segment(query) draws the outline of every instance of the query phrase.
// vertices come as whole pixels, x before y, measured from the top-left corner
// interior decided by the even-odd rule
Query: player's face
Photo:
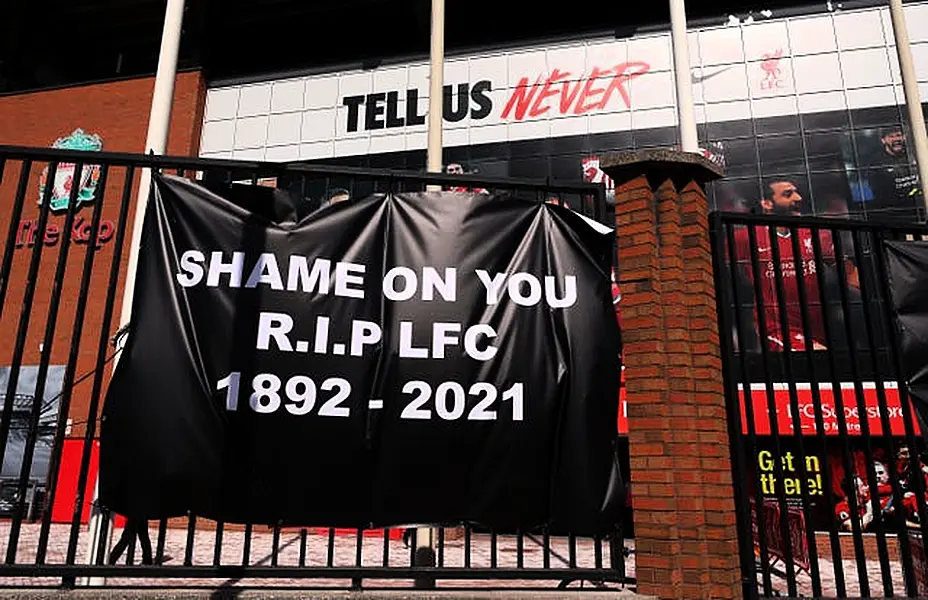
[[[803,199],[795,185],[792,182],[782,181],[773,183],[769,186],[768,197],[762,201],[765,209],[769,212],[782,215],[796,215],[800,213],[801,204]]]
[[[903,133],[897,130],[885,135],[881,140],[887,153],[891,155],[899,155],[905,153],[905,138]]]
[[[904,446],[897,451],[897,460],[904,466],[909,464],[910,458],[910,453],[908,447]]]
[[[878,462],[874,464],[874,468],[877,481],[879,485],[885,485],[889,483],[889,473],[885,465]]]

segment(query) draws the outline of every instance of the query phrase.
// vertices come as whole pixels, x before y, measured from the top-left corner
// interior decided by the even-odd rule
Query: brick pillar
[[[618,254],[618,276],[622,294],[623,339],[625,344],[627,401],[638,593],[666,598],[741,598],[739,558],[734,502],[708,224],[708,203],[703,188],[707,181],[721,177],[720,169],[699,155],[660,150],[609,154],[601,159],[601,168],[615,181]]]

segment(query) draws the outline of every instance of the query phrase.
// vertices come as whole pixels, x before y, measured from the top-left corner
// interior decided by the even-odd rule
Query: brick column
[[[632,496],[634,508],[636,571],[639,593],[664,598],[741,598],[740,575],[734,502],[708,224],[708,203],[703,188],[707,181],[721,177],[720,169],[699,155],[660,150],[609,154],[601,159],[601,168],[615,181],[618,265],[625,350]]]

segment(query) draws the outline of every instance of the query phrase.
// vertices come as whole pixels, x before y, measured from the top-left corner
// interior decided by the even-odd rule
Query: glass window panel
[[[828,216],[848,216],[854,207],[850,184],[846,172],[842,170],[829,172],[812,172],[810,181],[812,205],[814,214]]]
[[[748,212],[756,206],[760,193],[759,180],[755,177],[749,178],[728,178],[714,182],[710,187],[711,195],[710,199],[713,203],[713,209],[725,212]]]
[[[739,177],[758,176],[758,163],[755,142],[754,138],[741,138],[737,139],[725,140],[713,143],[711,148],[712,152],[721,152],[725,162],[725,177]]]
[[[758,135],[773,134],[794,134],[800,130],[798,114],[792,114],[775,117],[760,118],[755,120],[755,129]]]
[[[806,170],[801,137],[797,135],[786,136],[768,137],[758,138],[758,152],[760,156],[762,174],[766,176],[776,174],[783,174],[793,172],[800,172]]]
[[[845,109],[838,111],[833,111],[817,113],[801,114],[800,116],[804,129],[808,131],[812,130],[840,128],[849,128],[849,114]]]

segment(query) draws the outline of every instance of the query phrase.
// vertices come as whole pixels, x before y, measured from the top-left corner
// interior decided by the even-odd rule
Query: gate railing
[[[392,586],[446,579],[486,587],[489,581],[519,580],[521,587],[594,581],[593,589],[612,584],[634,584],[624,565],[628,552],[621,528],[600,540],[547,531],[495,532],[454,524],[425,524],[437,527],[436,567],[414,566],[416,529],[367,531],[320,528],[285,529],[273,524],[227,525],[190,517],[153,524],[153,565],[139,565],[134,544],[116,565],[108,562],[113,530],[123,527],[120,518],[107,519],[95,553],[87,524],[94,500],[99,416],[113,358],[117,325],[114,315],[124,285],[123,274],[131,232],[127,230],[142,171],[149,168],[196,179],[207,185],[267,185],[291,191],[311,204],[384,192],[420,191],[429,186],[506,192],[532,200],[560,202],[600,222],[615,223],[601,185],[358,169],[10,147],[0,147],[0,232],[6,231],[0,267],[0,396],[6,399],[0,412],[0,464],[4,465],[0,495],[0,586],[27,577],[30,585],[74,585],[78,578],[108,577],[110,583],[156,584],[185,577],[185,585],[289,580],[357,588],[373,583]],[[90,555],[98,556],[95,564],[86,564]]]
[[[922,432],[907,389],[894,322],[882,246],[885,240],[923,239],[928,227],[816,218],[715,213],[710,220],[729,421],[742,569],[752,595],[870,596],[925,595],[923,539],[928,531],[925,488],[928,464]]]

